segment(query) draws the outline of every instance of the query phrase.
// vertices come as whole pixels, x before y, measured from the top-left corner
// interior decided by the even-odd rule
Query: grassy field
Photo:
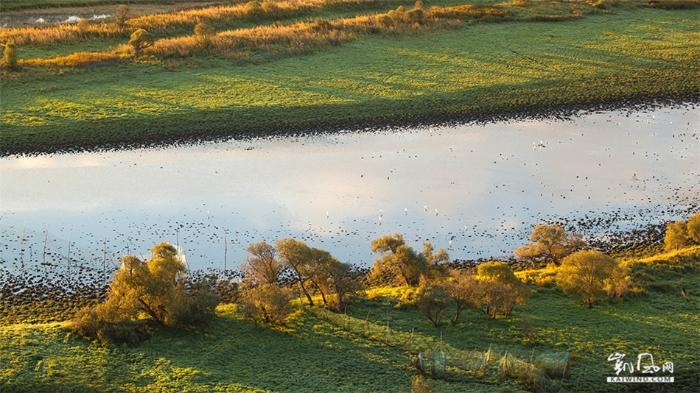
[[[340,44],[306,48],[293,43],[243,48],[233,57],[144,58],[137,62],[121,62],[85,67],[48,67],[25,66],[19,71],[2,74],[1,155],[167,144],[186,141],[276,133],[373,127],[538,113],[561,107],[585,107],[666,98],[697,99],[700,92],[700,56],[697,11],[618,7],[557,23],[526,20],[497,23],[474,23],[467,21],[454,28],[421,29],[396,33],[361,34]],[[27,47],[32,56],[45,56],[118,44],[119,37],[46,47]]]
[[[633,295],[621,301],[597,303],[592,310],[553,287],[530,286],[537,292],[526,306],[516,307],[512,317],[492,319],[472,310],[465,311],[456,327],[446,323],[438,330],[412,306],[397,306],[404,288],[377,288],[351,302],[346,315],[307,307],[294,313],[284,327],[256,326],[243,318],[234,305],[221,305],[212,326],[200,331],[185,331],[163,328],[156,331],[150,340],[134,347],[103,346],[69,334],[66,323],[0,324],[0,390],[4,392],[125,392],[138,391],[161,392],[181,391],[274,392],[408,392],[415,369],[411,363],[418,350],[434,348],[441,342],[454,350],[487,351],[490,345],[496,358],[507,350],[524,361],[542,354],[570,353],[571,377],[554,381],[569,392],[604,392],[647,391],[696,392],[700,382],[698,353],[700,346],[700,247],[630,262],[635,279],[646,286],[646,292]],[[606,384],[605,377],[615,375],[613,365],[606,357],[616,352],[623,353],[633,360],[642,352],[652,352],[657,365],[670,360],[675,364],[675,384]],[[465,392],[522,391],[523,385],[518,380],[498,378],[496,359],[483,376],[453,370],[444,378],[430,379],[435,392]],[[534,326],[535,345],[528,344],[520,326],[523,318],[529,318]],[[690,293],[691,301],[687,301],[679,294],[682,286]],[[521,277],[534,272],[520,272]]]

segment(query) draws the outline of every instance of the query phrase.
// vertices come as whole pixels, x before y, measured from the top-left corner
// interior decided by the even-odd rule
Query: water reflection
[[[512,254],[512,249],[525,243],[533,225],[565,216],[579,218],[614,215],[618,219],[582,231],[590,235],[678,218],[697,206],[700,187],[699,110],[691,106],[638,113],[617,112],[587,115],[573,122],[533,121],[380,133],[348,133],[309,138],[294,137],[236,141],[183,148],[6,159],[1,160],[2,242],[0,257],[6,266],[17,262],[22,231],[34,235],[22,248],[25,260],[31,242],[34,262],[43,246],[46,225],[56,246],[53,254],[58,262],[65,257],[69,237],[75,247],[102,257],[106,242],[112,257],[129,252],[143,255],[155,243],[165,240],[182,245],[193,268],[224,267],[224,233],[228,232],[227,268],[237,267],[245,256],[245,246],[251,242],[294,236],[316,247],[325,248],[344,261],[367,265],[373,260],[368,241],[384,234],[400,232],[416,247],[428,239],[441,248],[452,242],[451,257],[465,259]]]

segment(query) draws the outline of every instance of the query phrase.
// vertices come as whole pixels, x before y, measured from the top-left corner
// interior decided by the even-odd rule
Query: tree
[[[213,27],[205,23],[200,22],[194,27],[194,32],[198,40],[203,47],[208,47],[211,43],[211,37],[216,33]]]
[[[605,296],[605,280],[610,278],[613,274],[614,270],[618,267],[616,261],[607,255],[601,252],[593,250],[585,250],[574,253],[565,258],[560,266],[556,276],[556,282],[566,293],[575,293],[581,296],[586,305],[591,308],[594,302],[599,298]]]
[[[417,253],[410,247],[406,245],[401,234],[397,233],[393,235],[386,235],[376,239],[371,242],[371,251],[374,253],[381,253],[380,258],[376,259],[371,274],[376,277],[386,273],[391,274],[398,282],[410,286],[418,285],[421,276],[427,274],[429,269],[428,263],[426,259]]]
[[[115,16],[115,22],[120,29],[123,29],[130,13],[129,9],[126,5],[122,4],[116,7],[115,13],[114,18]]]
[[[509,316],[515,304],[525,305],[529,299],[531,292],[528,287],[521,282],[514,274],[508,263],[494,261],[482,263],[477,267],[477,271],[482,301],[486,306],[485,313],[494,319],[500,312],[505,318]]]
[[[448,305],[449,299],[442,286],[428,283],[421,286],[418,290],[416,296],[416,305],[421,313],[427,317],[434,325],[435,327],[439,327],[442,319],[446,314],[446,309]]]
[[[205,324],[214,317],[218,298],[205,282],[191,282],[184,276],[185,266],[177,256],[177,249],[168,243],[161,243],[151,248],[152,258],[145,262],[134,256],[125,256],[121,258],[121,267],[115,274],[108,291],[106,301],[91,309],[87,309],[77,315],[72,324],[72,330],[78,333],[99,338],[106,342],[133,342],[134,335],[142,329],[145,321],[152,325],[187,326]],[[149,321],[142,319],[141,314],[148,315]]]
[[[16,69],[18,65],[17,52],[15,44],[10,42],[7,42],[4,47],[3,56],[0,66],[7,69]]]
[[[329,303],[330,308],[338,312],[344,309],[349,301],[349,296],[355,292],[361,289],[361,284],[353,275],[351,264],[342,263],[333,257],[330,262],[322,267],[322,271],[320,275],[325,278],[323,282],[326,287],[331,288],[327,291],[333,292],[333,297]]]
[[[132,46],[135,52],[135,56],[138,57],[141,50],[154,44],[154,37],[147,31],[143,29],[139,29],[130,35],[130,39],[128,44]]]
[[[690,245],[690,239],[688,235],[688,230],[687,225],[684,220],[680,220],[673,223],[668,223],[664,240],[665,250],[667,251],[671,251],[684,248]]]
[[[689,238],[697,244],[700,244],[700,211],[689,218],[687,224],[687,230]]]
[[[466,308],[480,309],[482,293],[477,281],[469,272],[456,271],[452,271],[452,280],[448,281],[443,284],[443,290],[451,300],[455,303],[456,311],[451,324],[456,325],[462,311]]]
[[[434,247],[431,242],[423,242],[424,250],[420,253],[420,257],[424,258],[428,267],[428,274],[434,279],[446,278],[449,274],[447,266],[450,260],[450,256],[444,248],[441,248],[438,252],[434,253]]]
[[[263,241],[256,243],[251,243],[245,250],[252,255],[247,258],[241,266],[241,270],[245,279],[251,287],[262,284],[278,284],[280,276],[283,270],[283,265],[277,260],[276,255],[277,251],[274,246]]]
[[[290,238],[285,238],[276,242],[276,247],[279,252],[282,264],[289,269],[295,277],[302,291],[306,297],[310,306],[314,305],[313,301],[305,283],[310,279],[313,272],[311,268],[311,262],[313,257],[311,248],[303,242]]]
[[[520,260],[531,261],[543,260],[552,262],[556,265],[560,265],[561,259],[586,246],[582,239],[582,235],[574,233],[568,233],[560,226],[556,224],[549,225],[545,224],[541,224],[536,227],[530,237],[530,241],[535,243],[516,249],[515,254],[516,258]]]
[[[265,323],[284,324],[286,318],[291,311],[290,300],[292,297],[288,290],[273,284],[262,284],[254,288],[250,288],[247,293],[242,299],[242,303],[246,312],[246,316],[253,320],[256,326],[258,322]]]
[[[76,26],[78,33],[82,38],[86,38],[90,25],[89,21],[88,21],[84,18],[80,18],[76,24]]]

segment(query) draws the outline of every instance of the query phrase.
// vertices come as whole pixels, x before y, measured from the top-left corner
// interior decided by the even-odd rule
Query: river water
[[[72,259],[116,266],[119,254],[149,255],[148,249],[162,240],[182,246],[191,269],[236,269],[247,255],[244,248],[250,243],[293,237],[327,250],[342,261],[370,267],[375,256],[370,253],[370,240],[386,234],[402,233],[409,244],[420,250],[424,240],[448,249],[453,260],[511,256],[514,248],[525,244],[534,225],[566,218],[598,223],[578,229],[589,237],[603,236],[610,231],[626,230],[683,218],[697,209],[700,201],[700,108],[690,105],[633,112],[625,111],[585,114],[570,121],[541,120],[363,133],[350,132],[308,137],[265,138],[204,144],[186,147],[30,157],[13,157],[0,159],[0,263],[7,269],[50,263],[61,266],[70,252]]]

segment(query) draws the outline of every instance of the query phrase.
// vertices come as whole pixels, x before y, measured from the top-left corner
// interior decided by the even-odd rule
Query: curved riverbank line
[[[4,156],[161,146],[234,138],[421,125],[534,117],[571,115],[580,110],[611,109],[664,101],[697,102],[700,97],[700,37],[695,10],[642,9],[589,16],[557,23],[539,22],[478,23],[454,28],[403,35],[373,35],[307,55],[243,64],[220,58],[190,59],[172,63],[141,62],[86,68],[39,71],[34,69],[2,76],[0,155]]]

